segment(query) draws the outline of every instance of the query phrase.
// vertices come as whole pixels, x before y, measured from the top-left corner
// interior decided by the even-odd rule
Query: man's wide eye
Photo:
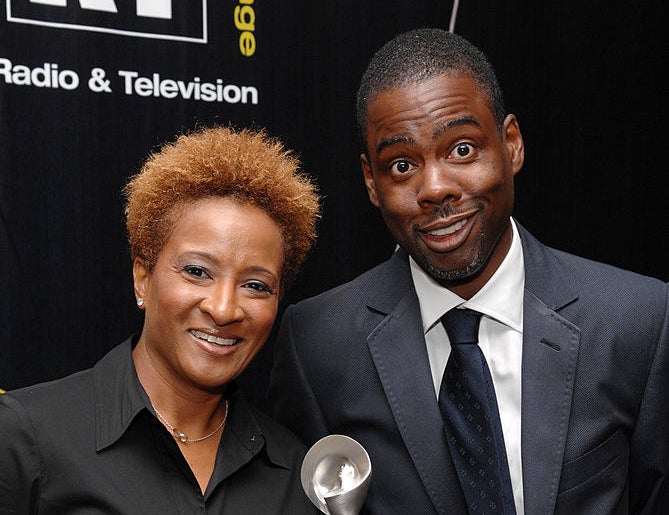
[[[470,156],[473,150],[472,145],[465,143],[461,143],[456,146],[448,157],[455,158],[462,158]]]
[[[408,173],[411,169],[411,165],[409,162],[401,160],[394,163],[393,164],[391,168],[392,171],[400,174],[404,174]]]

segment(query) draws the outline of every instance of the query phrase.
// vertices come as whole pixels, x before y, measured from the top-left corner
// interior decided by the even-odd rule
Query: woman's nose
[[[214,285],[208,292],[208,295],[201,301],[200,306],[201,311],[208,314],[212,319],[216,325],[227,325],[242,320],[245,314],[244,310],[239,300],[235,285],[229,284]]]

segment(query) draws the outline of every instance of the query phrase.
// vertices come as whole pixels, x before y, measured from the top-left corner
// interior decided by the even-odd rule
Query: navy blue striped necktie
[[[470,514],[516,514],[503,436],[493,383],[485,358],[478,345],[478,331],[481,314],[468,309],[451,309],[441,319],[451,342],[451,353],[444,372],[440,389],[439,402],[451,455],[466,499]]]

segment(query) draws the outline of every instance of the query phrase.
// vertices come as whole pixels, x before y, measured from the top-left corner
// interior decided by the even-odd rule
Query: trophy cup
[[[368,489],[371,476],[371,463],[368,453],[355,439],[342,435],[329,435],[316,442],[306,454],[301,467],[301,480],[304,491],[314,505],[327,515],[357,515],[361,508]]]

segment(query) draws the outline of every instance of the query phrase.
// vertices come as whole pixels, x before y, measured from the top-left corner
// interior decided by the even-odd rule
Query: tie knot
[[[481,315],[481,313],[468,309],[452,309],[441,317],[441,321],[448,335],[452,345],[461,344],[474,344],[478,343],[478,331]]]

